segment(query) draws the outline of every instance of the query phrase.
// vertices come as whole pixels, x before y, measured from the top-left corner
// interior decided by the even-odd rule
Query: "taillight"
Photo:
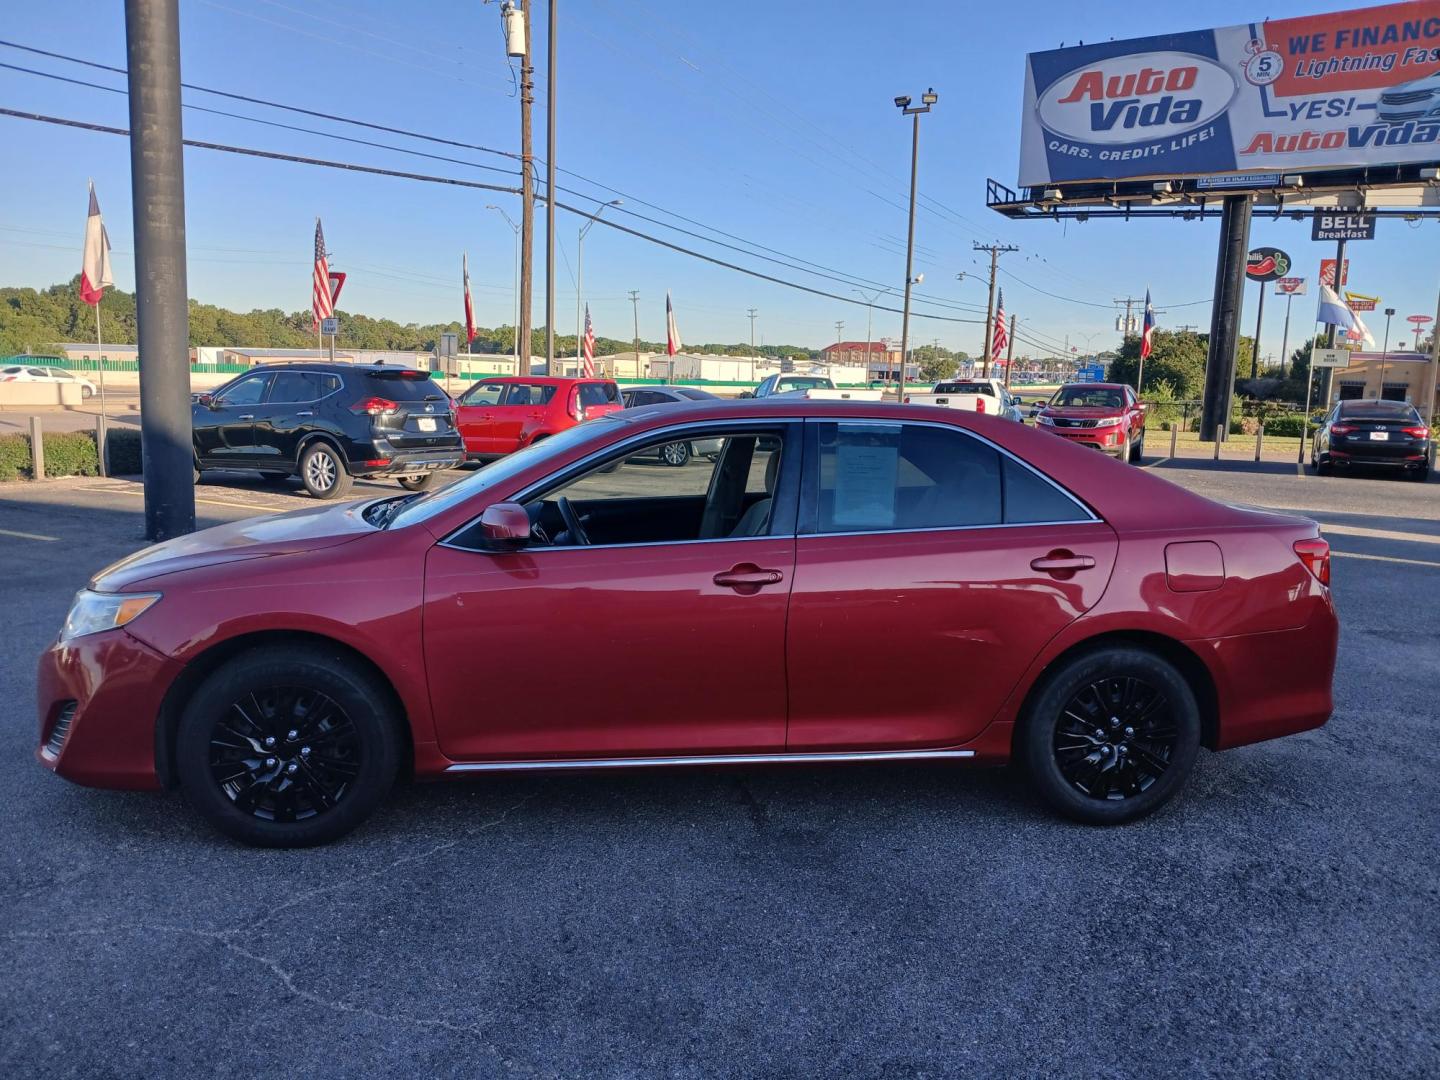
[[[976,412],[984,414],[986,411],[984,398],[976,398]]]
[[[578,422],[583,422],[585,413],[583,404],[580,400],[580,390],[579,386],[573,386],[570,392],[567,405],[567,411],[570,416]]]
[[[1402,429],[1403,433],[1412,437],[1421,439],[1428,438],[1430,434],[1429,427],[1422,425],[1407,427]]]
[[[1310,573],[1323,585],[1330,585],[1330,547],[1329,542],[1319,537],[1294,541],[1293,548],[1298,558]]]
[[[1341,424],[1333,424],[1330,429],[1332,434],[1344,435],[1352,433],[1356,430],[1353,425]]]
[[[378,416],[385,413],[396,411],[399,407],[396,402],[376,396],[372,396],[357,403],[350,408],[353,413],[366,413],[372,416]]]

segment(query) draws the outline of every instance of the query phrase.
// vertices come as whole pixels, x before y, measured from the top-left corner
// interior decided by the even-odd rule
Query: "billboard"
[[[1364,9],[1036,52],[1027,57],[1019,183],[1027,188],[1069,182],[1212,175],[1243,172],[1279,174],[1324,169],[1440,160],[1440,0],[1415,0]]]

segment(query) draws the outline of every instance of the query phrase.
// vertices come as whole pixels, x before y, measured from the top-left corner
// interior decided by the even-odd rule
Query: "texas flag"
[[[103,297],[103,289],[114,285],[110,261],[110,243],[102,219],[92,181],[89,187],[89,206],[85,237],[83,261],[79,292],[82,301],[93,306],[98,305]]]
[[[667,290],[666,301],[667,343],[667,353],[671,356],[676,355],[683,347],[675,319],[670,294]]]
[[[463,253],[462,258],[462,273],[464,310],[467,350],[477,335],[468,268],[468,253]]]
[[[1140,359],[1144,360],[1150,356],[1152,351],[1152,339],[1155,326],[1155,314],[1151,300],[1150,292],[1147,288],[1140,348]]]

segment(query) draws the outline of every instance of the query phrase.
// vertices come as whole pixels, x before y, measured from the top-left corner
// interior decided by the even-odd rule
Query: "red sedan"
[[[435,779],[510,770],[935,759],[998,763],[1021,757],[1041,795],[1062,813],[1089,823],[1127,822],[1164,804],[1186,780],[1200,747],[1224,749],[1313,728],[1328,719],[1338,627],[1328,585],[1330,549],[1310,520],[1222,505],[1028,427],[960,411],[783,399],[631,409],[560,433],[438,491],[306,510],[222,526],[144,550],[95,575],[39,667],[39,760],[83,785],[154,790],[175,783],[222,832],[252,843],[290,847],[333,839],[357,825],[380,804],[400,773]],[[717,461],[657,469],[645,453],[666,442],[723,439]],[[640,657],[652,672],[643,682],[616,676]]]

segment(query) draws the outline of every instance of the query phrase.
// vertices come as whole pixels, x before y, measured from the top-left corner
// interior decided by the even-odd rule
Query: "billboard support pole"
[[[1345,255],[1346,241],[1341,239],[1337,241],[1337,253],[1335,267],[1335,282],[1334,287],[1337,295],[1343,295],[1341,291],[1346,278],[1345,267]],[[1333,369],[1328,367],[1325,370],[1322,400],[1324,407],[1329,408],[1333,384]],[[1327,347],[1332,349],[1336,347],[1338,327],[1334,324],[1327,324]]]
[[[1201,441],[1223,441],[1228,431],[1229,402],[1232,390],[1239,317],[1242,304],[1253,198],[1248,195],[1229,195],[1224,198],[1215,283],[1215,301],[1212,311],[1200,432]]]
[[[1259,296],[1257,308],[1257,318],[1256,329],[1252,349],[1252,357],[1250,369],[1250,380],[1258,379],[1258,361],[1260,353],[1260,343],[1263,318],[1266,283],[1262,281],[1259,285]]]
[[[1284,326],[1282,334],[1281,365],[1283,374],[1288,364],[1288,335],[1290,323],[1291,306],[1293,302],[1293,293],[1287,293],[1287,302]]]

